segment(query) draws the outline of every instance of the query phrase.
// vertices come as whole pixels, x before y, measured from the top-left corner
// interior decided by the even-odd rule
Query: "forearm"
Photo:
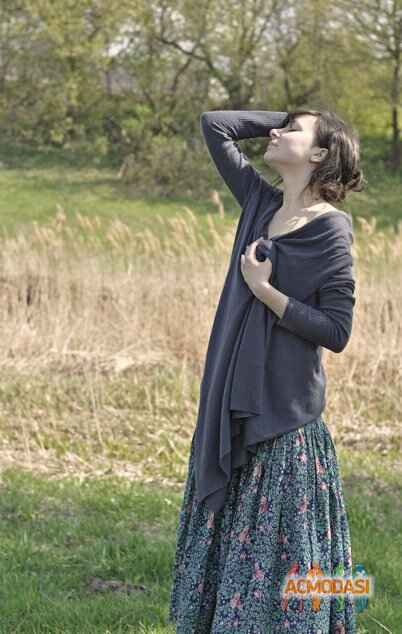
[[[289,297],[274,287],[268,282],[266,282],[253,291],[257,298],[273,311],[277,316],[281,319],[285,312],[289,301]]]
[[[341,352],[346,346],[351,334],[353,309],[355,300],[352,294],[332,293],[331,299],[328,303],[328,308],[316,308],[287,295],[274,288],[270,283],[265,283],[255,294],[259,299],[278,315],[277,325],[285,328],[297,335],[315,344],[320,345],[334,352]]]
[[[200,121],[202,132],[209,152],[219,173],[241,206],[245,203],[248,194],[253,184],[260,176],[259,172],[253,166],[238,145],[237,141],[248,138],[268,137],[270,130],[275,127],[281,127],[286,124],[288,112],[267,111],[221,110],[216,111],[209,111],[202,113]],[[266,181],[266,187],[271,186]]]
[[[237,110],[220,110],[216,111],[208,111],[201,114],[201,122],[206,129],[206,135],[212,140],[218,136],[233,140],[240,140],[248,138],[266,137],[271,129],[275,127],[282,127],[287,119],[288,113],[283,111]]]

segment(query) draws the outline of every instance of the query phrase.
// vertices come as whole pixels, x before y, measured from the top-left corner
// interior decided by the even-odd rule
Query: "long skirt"
[[[356,634],[356,610],[352,594],[303,594],[303,586],[289,585],[289,576],[293,574],[293,580],[326,577],[352,577],[351,540],[336,452],[329,429],[321,417],[292,431],[259,443],[257,451],[246,464],[234,469],[224,506],[216,513],[209,510],[204,502],[198,503],[195,493],[194,464],[194,434],[192,440],[187,474],[176,537],[176,548],[168,620],[176,625],[176,634],[221,634],[234,631],[240,634]]]

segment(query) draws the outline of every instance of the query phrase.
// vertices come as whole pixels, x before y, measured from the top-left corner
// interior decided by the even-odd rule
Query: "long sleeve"
[[[346,346],[351,335],[353,319],[353,311],[356,300],[354,295],[355,283],[351,267],[347,266],[329,279],[318,291],[319,308],[313,307],[290,296],[283,317],[277,321],[277,325],[281,326],[313,343],[320,345],[334,352],[340,353]]]
[[[236,141],[248,138],[267,137],[272,128],[285,126],[287,122],[288,113],[280,111],[246,111],[226,110],[203,112],[200,119],[200,125],[208,149],[218,171],[242,208],[256,179],[262,179],[267,188],[273,187],[261,176],[259,171],[251,165],[247,157],[241,150]]]

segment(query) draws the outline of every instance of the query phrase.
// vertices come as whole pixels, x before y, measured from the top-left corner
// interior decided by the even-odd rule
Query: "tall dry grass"
[[[211,214],[207,216],[207,232],[190,208],[181,216],[165,220],[157,216],[158,231],[146,230],[135,232],[117,218],[109,224],[96,216],[89,218],[77,214],[71,223],[61,208],[49,226],[28,225],[14,237],[4,237],[0,255],[0,321],[3,335],[0,340],[0,435],[1,439],[0,468],[14,465],[41,470],[56,478],[71,472],[87,475],[120,474],[173,484],[185,475],[187,451],[196,420],[198,390],[210,329],[229,261],[236,227],[222,235]],[[401,419],[402,374],[401,313],[402,223],[395,233],[377,230],[376,221],[357,217],[355,223],[356,305],[352,337],[343,354],[324,353],[324,362],[328,379],[326,419],[336,440],[355,449],[372,449],[383,453],[402,448]]]

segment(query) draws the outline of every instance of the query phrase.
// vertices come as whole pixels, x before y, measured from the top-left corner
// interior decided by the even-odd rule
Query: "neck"
[[[306,174],[303,174],[297,175],[293,174],[291,178],[284,176],[283,179],[283,200],[281,209],[282,209],[287,213],[296,213],[303,209],[309,208],[321,205],[327,203],[320,196],[317,190],[308,188],[303,191],[303,188],[306,184]],[[309,173],[308,178],[311,177]]]
[[[319,211],[322,206],[326,206],[329,204],[325,200],[318,196],[313,196],[306,192],[302,195],[291,192],[290,196],[284,189],[283,200],[281,208],[285,214],[297,214],[304,210],[314,210]]]

